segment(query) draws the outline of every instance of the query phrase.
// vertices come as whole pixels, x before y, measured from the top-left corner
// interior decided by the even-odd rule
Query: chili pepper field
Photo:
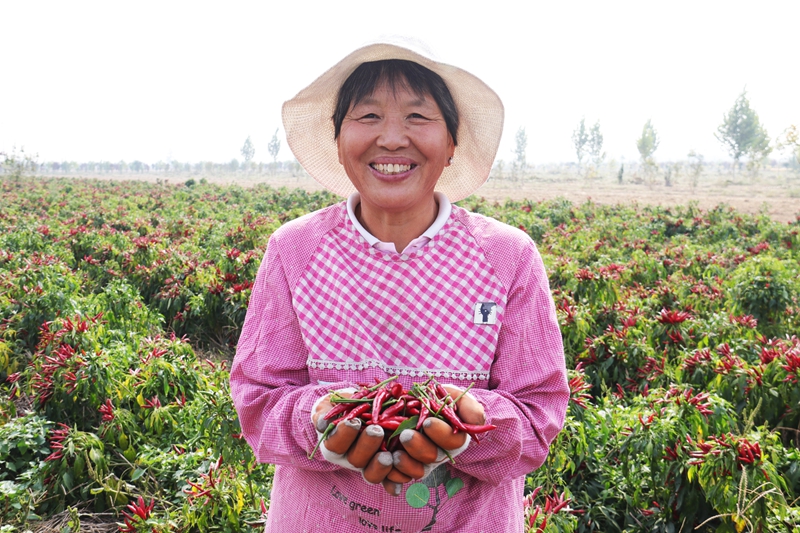
[[[183,184],[0,177],[0,531],[260,531],[269,502],[272,466],[256,464],[240,430],[228,389],[228,371],[253,282],[269,236],[281,223],[338,201],[328,194],[256,186],[248,189],[190,181]],[[578,532],[800,531],[800,220],[786,224],[720,207],[704,212],[691,205],[676,208],[578,205],[563,201],[490,203],[474,196],[458,204],[524,229],[535,239],[547,267],[564,340],[572,397],[565,426],[543,467],[527,477],[525,532]]]

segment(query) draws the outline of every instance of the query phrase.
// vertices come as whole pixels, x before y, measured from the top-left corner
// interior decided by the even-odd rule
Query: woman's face
[[[398,84],[393,90],[385,84],[380,84],[373,94],[353,107],[344,119],[337,142],[339,159],[350,179],[361,195],[362,201],[387,212],[399,213],[422,207],[432,200],[434,188],[448,160],[454,154],[454,144],[438,106],[430,95],[421,97]]]

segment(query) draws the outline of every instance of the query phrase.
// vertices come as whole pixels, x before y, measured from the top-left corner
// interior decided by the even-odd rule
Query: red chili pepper
[[[390,393],[385,389],[380,389],[373,400],[372,407],[372,420],[376,422],[380,420],[380,416],[382,405],[386,397]]]
[[[456,429],[472,434],[466,427],[460,419],[449,406],[446,406],[441,409],[441,413],[454,427]]]
[[[419,415],[420,413],[420,409],[418,408],[413,407],[411,408],[407,408],[406,412],[410,415],[409,416]]]
[[[398,382],[393,382],[390,389],[391,393],[391,394],[394,398],[399,399],[402,397],[404,392],[402,384]]]
[[[343,419],[348,420],[353,419],[365,413],[371,408],[370,403],[365,403],[359,405],[350,411]]]
[[[323,418],[326,420],[329,420],[334,417],[343,413],[344,413],[353,408],[353,404],[345,403],[335,405],[328,413],[326,413]]]
[[[418,408],[421,406],[421,402],[417,399],[414,399],[412,396],[409,400],[405,396],[402,398],[406,400],[406,406],[409,408]]]
[[[428,408],[433,412],[439,412],[441,408],[441,404],[440,404],[435,400],[429,397],[428,402]]]
[[[554,514],[558,512],[563,508],[569,503],[571,499],[566,499],[568,500],[563,501],[555,506],[552,510],[553,515]]]
[[[424,422],[427,418],[429,415],[429,411],[425,404],[423,403],[421,407],[419,418],[416,427],[417,431],[421,429]]]
[[[383,412],[382,417],[388,417],[393,416],[402,411],[405,406],[405,402],[401,399],[396,403],[388,408]]]
[[[372,420],[367,423],[367,425],[380,425],[383,427],[383,422],[388,422],[392,424],[397,423],[399,424],[404,422],[409,418],[404,416],[395,416],[387,417],[382,415],[378,421]]]
[[[397,417],[392,417],[392,419],[383,419],[378,423],[382,428],[393,431],[397,429],[403,421],[396,420]]]
[[[437,397],[440,399],[444,399],[450,395],[448,393],[441,384],[437,383],[436,384],[436,389]]]
[[[326,420],[330,420],[332,418],[353,408],[354,404],[350,403],[339,403],[334,406],[323,418]],[[361,389],[363,390],[358,391],[351,396],[350,399],[355,399],[370,398],[370,392],[365,389]]]
[[[463,431],[467,432],[474,436],[474,434],[478,434],[487,432],[491,430],[496,429],[496,426],[491,424],[482,425],[478,425],[466,424],[462,423],[463,428],[464,427]]]

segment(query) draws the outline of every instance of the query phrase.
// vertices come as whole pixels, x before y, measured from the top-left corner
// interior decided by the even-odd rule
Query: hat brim
[[[413,61],[439,74],[448,86],[459,114],[458,144],[456,148],[453,163],[445,168],[437,183],[436,190],[442,192],[453,202],[468,197],[488,179],[501,138],[504,118],[504,108],[498,95],[477,77],[459,68],[435,61],[404,47],[386,43],[367,45],[351,53],[283,105],[282,116],[287,142],[298,161],[311,176],[329,191],[345,197],[356,190],[339,161],[332,117],[334,112],[339,89],[350,74],[362,63],[390,59],[400,59]]]

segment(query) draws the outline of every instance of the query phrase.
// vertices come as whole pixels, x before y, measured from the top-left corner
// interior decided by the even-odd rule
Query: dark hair
[[[408,60],[390,59],[361,63],[345,81],[339,90],[335,111],[333,117],[335,131],[334,139],[338,138],[344,118],[352,107],[371,95],[380,83],[385,82],[394,91],[398,86],[409,89],[420,97],[430,95],[435,101],[443,115],[447,128],[456,146],[459,121],[458,112],[451,94],[443,79],[438,74],[419,64]]]

